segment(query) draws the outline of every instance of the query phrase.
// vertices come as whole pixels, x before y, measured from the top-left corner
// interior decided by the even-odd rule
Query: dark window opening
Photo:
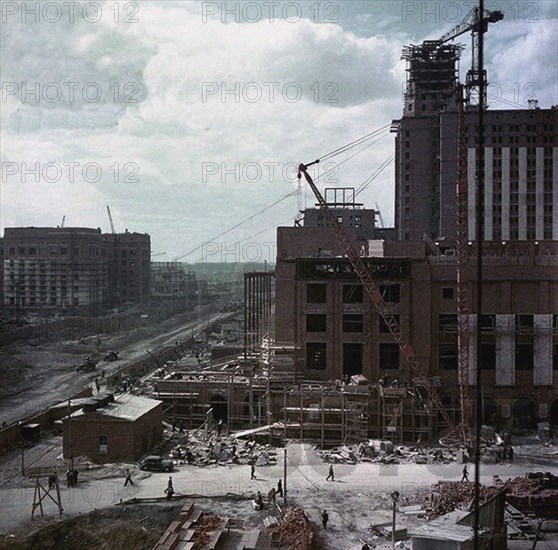
[[[495,370],[496,366],[496,347],[495,343],[482,343],[480,347],[480,366],[481,370]]]
[[[439,314],[438,321],[439,331],[443,333],[457,333],[457,314]]]
[[[457,370],[457,360],[458,356],[457,351],[457,342],[450,342],[446,343],[439,343],[438,353],[439,367],[442,370]]]
[[[391,285],[380,285],[380,292],[382,295],[385,302],[392,303],[400,303],[400,285],[396,284]]]
[[[363,303],[363,289],[362,285],[345,284],[347,285],[343,285],[343,303]]]
[[[442,288],[442,298],[445,299],[454,299],[454,294],[455,289],[452,287],[446,287]]]
[[[525,371],[532,371],[534,367],[534,351],[532,343],[516,343],[515,352],[515,366],[516,370]]]
[[[363,314],[343,314],[343,332],[350,332],[363,333]]]
[[[327,286],[328,285],[324,284],[311,283],[307,285],[307,303],[326,303],[327,299]]]
[[[379,360],[381,369],[399,369],[399,348],[398,344],[394,343],[381,343],[379,346]]]
[[[525,329],[532,328],[534,325],[534,316],[529,314],[526,314],[522,315],[517,315],[516,318],[516,326],[520,329]]]
[[[343,343],[343,374],[350,377],[357,374],[362,374],[363,364],[363,345],[359,343]]]
[[[495,326],[495,315],[493,314],[482,314],[484,315],[480,315],[479,323],[482,330],[483,329],[493,329]]]
[[[390,333],[390,331],[388,325],[382,316],[380,316],[379,319],[379,332],[382,333]],[[397,322],[399,325],[399,314],[394,314],[393,317]]]
[[[306,332],[326,332],[326,314],[306,314]]]
[[[326,366],[326,343],[306,343],[306,360],[307,368],[314,369],[325,370]]]

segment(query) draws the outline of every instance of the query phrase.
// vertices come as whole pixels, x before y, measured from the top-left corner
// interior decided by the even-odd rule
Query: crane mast
[[[450,417],[435,389],[425,374],[414,349],[406,340],[402,333],[397,317],[390,312],[378,287],[374,281],[360,255],[352,239],[336,220],[329,207],[307,170],[312,165],[319,163],[319,159],[307,165],[299,164],[297,177],[301,179],[302,173],[311,188],[325,217],[328,224],[332,229],[342,248],[375,308],[381,316],[415,376],[416,382],[425,388],[429,398],[435,405],[451,432],[459,437],[463,436],[455,422]]]

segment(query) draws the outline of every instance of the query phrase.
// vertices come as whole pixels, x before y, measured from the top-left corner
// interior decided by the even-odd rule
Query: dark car
[[[155,471],[170,472],[174,469],[174,465],[172,460],[163,459],[161,456],[154,455],[143,458],[139,463],[138,466],[140,470],[149,471]]]
[[[114,351],[109,351],[105,354],[104,359],[104,361],[110,362],[118,360],[118,352]]]

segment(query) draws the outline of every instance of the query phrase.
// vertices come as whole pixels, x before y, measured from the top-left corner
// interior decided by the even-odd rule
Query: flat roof
[[[97,414],[126,420],[133,421],[141,417],[158,406],[162,401],[126,393],[116,396],[114,402],[109,403],[105,406],[97,409],[93,412],[87,413],[80,411],[72,415],[72,418],[84,416],[91,414]]]
[[[454,511],[439,517],[422,525],[409,530],[408,533],[409,537],[414,538],[428,539],[459,542],[466,542],[474,539],[474,531],[472,527],[459,524],[457,522],[470,512],[462,511]],[[486,532],[486,529],[482,529],[481,532]]]

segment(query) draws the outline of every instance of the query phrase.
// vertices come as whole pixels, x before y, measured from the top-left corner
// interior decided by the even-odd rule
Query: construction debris
[[[313,546],[313,532],[306,515],[302,509],[297,507],[286,509],[283,520],[280,526],[270,529],[272,536],[279,534],[281,542],[288,544],[289,550],[310,550]]]
[[[456,460],[456,453],[446,448],[422,448],[417,446],[395,445],[390,441],[369,440],[356,445],[345,445],[328,450],[317,449],[318,453],[325,462],[349,464],[355,464],[363,462],[386,464],[403,464],[407,463],[426,464],[438,463],[447,464]]]

